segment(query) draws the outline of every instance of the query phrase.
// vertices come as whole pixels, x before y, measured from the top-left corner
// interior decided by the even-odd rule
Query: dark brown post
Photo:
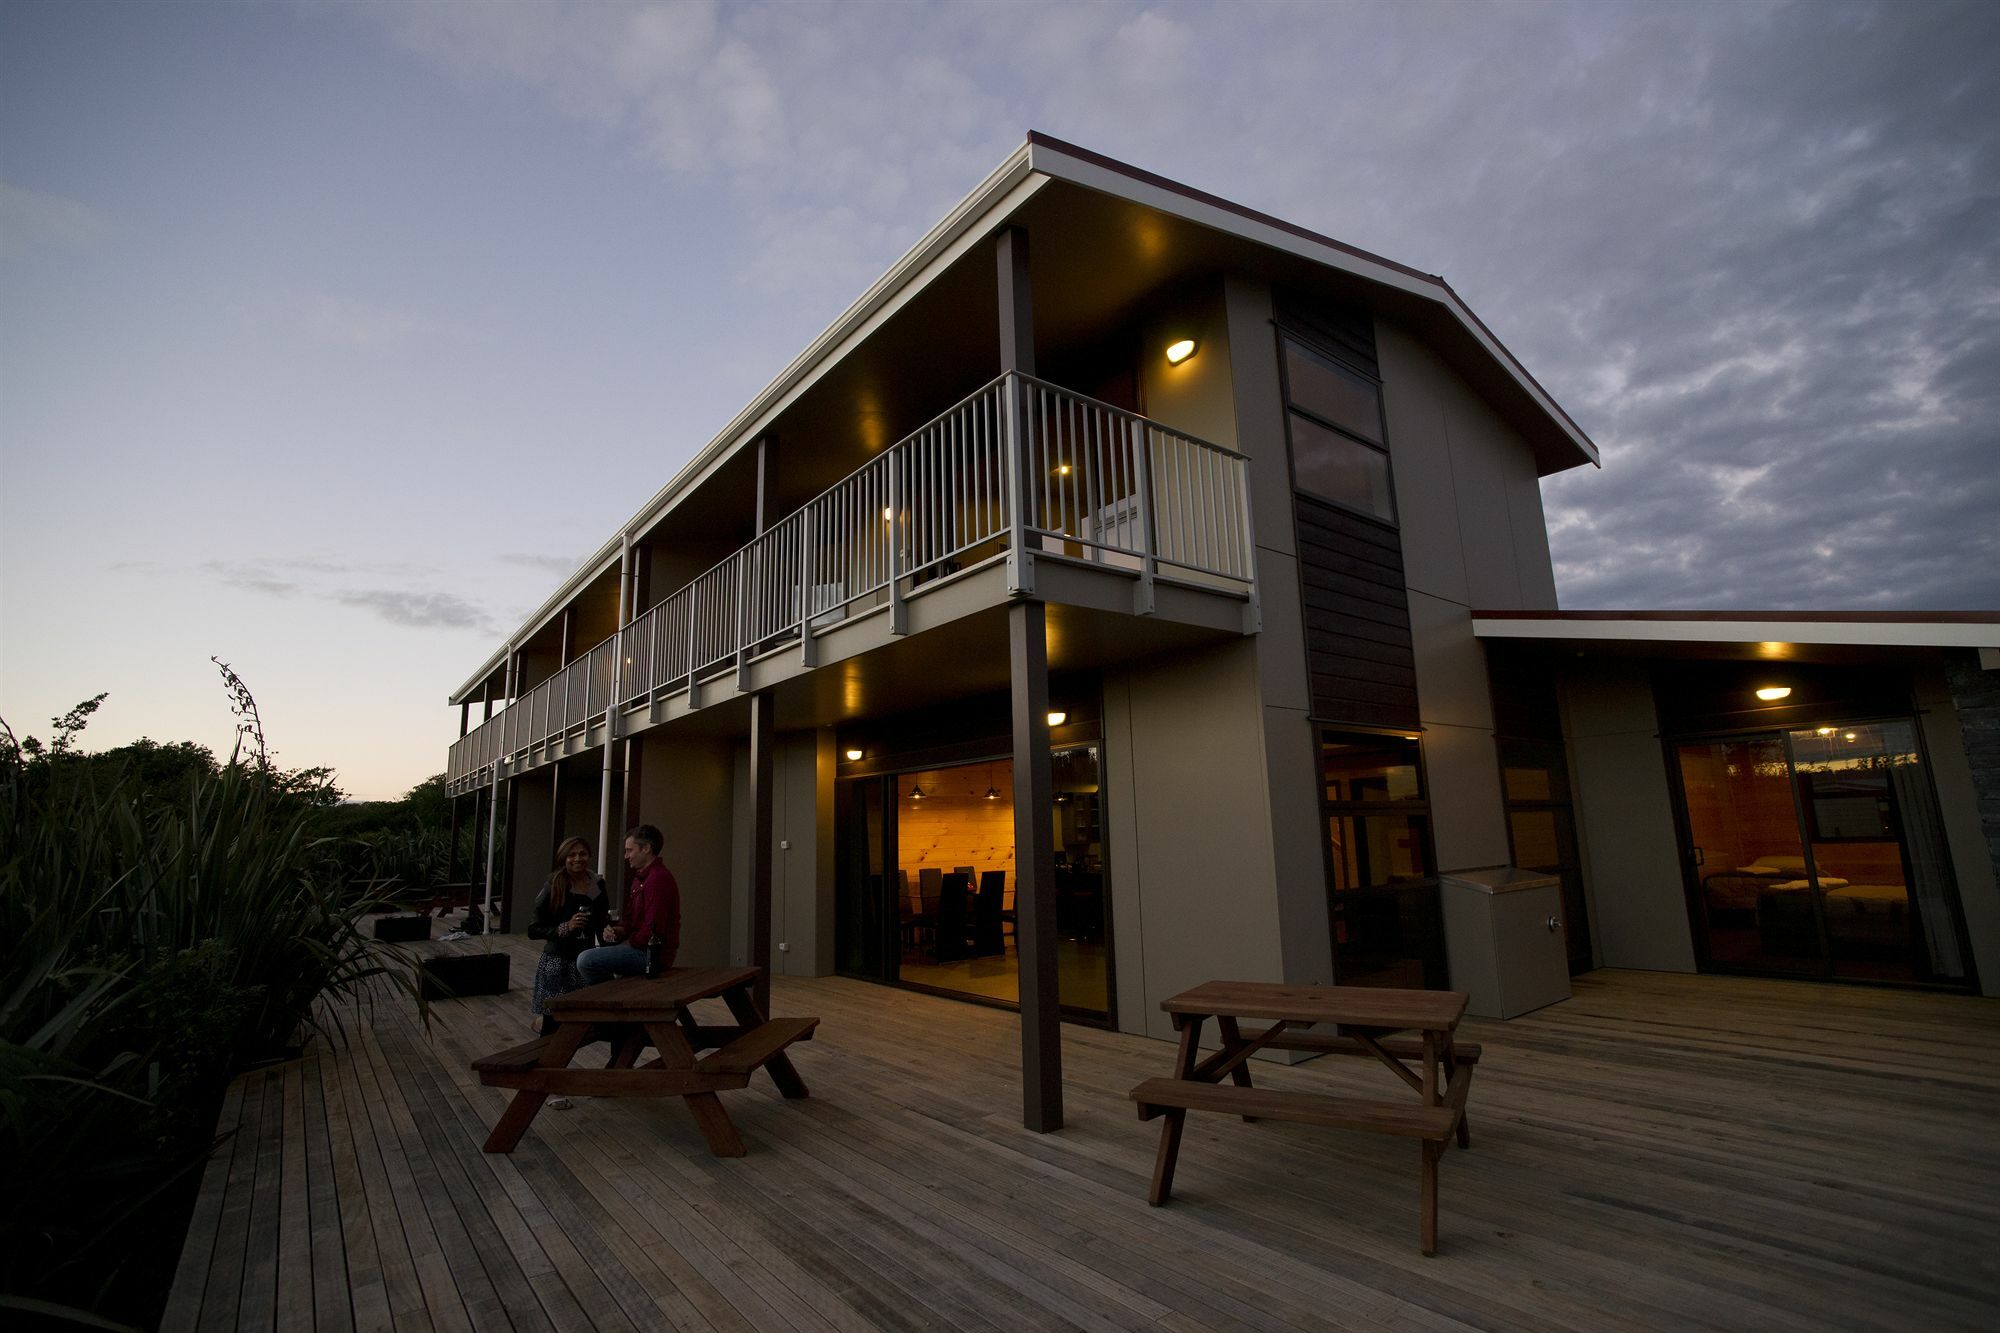
[[[775,705],[772,693],[767,690],[751,696],[750,785],[752,820],[749,855],[750,919],[749,963],[761,970],[755,986],[756,1003],[767,1016],[769,1012],[770,937],[772,932],[772,862]]]
[[[447,866],[445,885],[458,884],[456,872],[459,841],[460,811],[461,799],[454,794],[448,798],[450,815]]]
[[[1009,607],[1018,970],[1021,1014],[1024,1126],[1046,1133],[1063,1127],[1063,1109],[1052,830],[1053,782],[1050,752],[1045,604],[1025,599]]]
[[[999,233],[996,241],[999,293],[1000,368],[1003,372],[1014,371],[1030,375],[1035,374],[1032,303],[1029,279],[1028,233],[1018,227],[1007,227]]]
[[[506,785],[504,815],[507,825],[504,853],[500,858],[500,868],[505,877],[498,882],[502,895],[498,924],[489,921],[486,928],[490,931],[497,929],[501,933],[510,933],[514,916],[516,895],[514,879],[519,848],[519,826],[521,822],[517,816],[516,781],[510,778]]]

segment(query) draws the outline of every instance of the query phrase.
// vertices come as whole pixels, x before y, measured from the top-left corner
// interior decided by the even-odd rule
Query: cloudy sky
[[[0,716],[25,734],[85,696],[110,691],[90,740],[197,739],[226,749],[231,720],[208,656],[231,661],[256,691],[281,763],[331,763],[356,795],[392,796],[441,766],[457,720],[443,699],[544,595],[1034,127],[1446,277],[1604,449],[1604,464],[1544,483],[1565,607],[1995,609],[2000,591],[2000,5],[1923,3],[881,4],[279,2],[0,3]]]

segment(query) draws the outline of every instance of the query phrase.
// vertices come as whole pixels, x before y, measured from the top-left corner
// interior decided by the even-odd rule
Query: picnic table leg
[[[1244,1044],[1237,1019],[1232,1016],[1218,1016],[1217,1021],[1225,1052],[1233,1052]],[[1248,1088],[1253,1086],[1247,1060],[1235,1065],[1230,1071],[1232,1081],[1236,1086]],[[1240,1118],[1246,1123],[1255,1123],[1256,1117],[1245,1115]]]
[[[1459,1066],[1454,1043],[1448,1035],[1444,1041],[1442,1051],[1445,1077],[1448,1085],[1457,1079]],[[1462,1104],[1458,1107],[1460,1113],[1456,1133],[1457,1143],[1462,1150],[1469,1149],[1470,1145],[1469,1118]]]
[[[764,1063],[764,1068],[784,1098],[794,1100],[807,1098],[809,1094],[807,1087],[784,1051],[779,1051]],[[748,1029],[767,1021],[767,1016],[756,1002],[754,994],[747,986],[726,993],[723,998],[733,1015],[744,1028]]]
[[[1438,1162],[1443,1150],[1444,1144],[1424,1141],[1419,1144],[1422,1153],[1420,1242],[1422,1253],[1427,1256],[1435,1255],[1437,1240],[1438,1204]]]
[[[687,1093],[683,1097],[712,1154],[717,1157],[740,1157],[747,1153],[744,1144],[716,1094],[712,1092]],[[647,1023],[646,1030],[660,1054],[662,1065],[670,1069],[692,1069],[695,1063],[692,1049],[678,1025],[671,1022]]]
[[[606,1069],[629,1069],[634,1065],[648,1043],[646,1033],[634,1027],[620,1031],[612,1040],[612,1053],[606,1065]]]
[[[510,1153],[516,1146],[550,1094],[542,1091],[524,1089],[518,1091],[484,1143],[483,1151],[489,1153]],[[559,1024],[556,1033],[547,1039],[538,1068],[555,1069],[566,1067],[588,1037],[590,1029],[588,1024]]]
[[[1163,1124],[1149,1196],[1149,1204],[1160,1207],[1169,1197],[1186,1115],[1184,1108],[1167,1109],[1162,1113]]]

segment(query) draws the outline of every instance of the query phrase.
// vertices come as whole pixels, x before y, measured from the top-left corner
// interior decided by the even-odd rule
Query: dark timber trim
[[[1040,1133],[1062,1128],[1063,1110],[1052,827],[1050,819],[1053,781],[1047,713],[1049,705],[1045,605],[1036,601],[1017,601],[1008,609],[1014,764],[1013,790],[1016,861],[1017,950],[1021,1019],[1024,1126]]]
[[[749,855],[750,921],[749,963],[760,970],[752,989],[758,1006],[768,1013],[772,919],[772,862],[775,700],[768,689],[751,696],[750,743],[750,794],[752,821]]]

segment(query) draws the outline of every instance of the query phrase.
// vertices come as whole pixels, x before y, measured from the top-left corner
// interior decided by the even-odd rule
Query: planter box
[[[385,916],[376,918],[373,923],[373,936],[377,941],[392,942],[405,942],[431,939],[431,918],[425,914]]]
[[[422,995],[427,1001],[477,995],[504,994],[510,987],[510,956],[505,953],[478,954],[439,955],[423,960],[420,974]]]

